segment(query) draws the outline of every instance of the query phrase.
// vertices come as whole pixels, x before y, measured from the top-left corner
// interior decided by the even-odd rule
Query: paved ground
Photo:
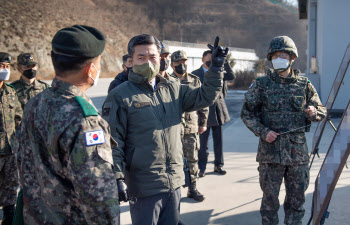
[[[207,170],[207,175],[199,180],[198,185],[198,189],[205,195],[206,199],[203,203],[198,203],[190,199],[186,198],[186,189],[182,188],[181,213],[181,220],[187,225],[207,225],[205,224],[218,225],[254,225],[261,224],[261,220],[259,211],[262,194],[258,180],[257,164],[255,160],[258,139],[247,129],[239,118],[239,114],[243,100],[243,91],[230,91],[226,99],[231,116],[231,121],[224,126],[224,148],[225,168],[228,172],[226,176],[221,176],[213,174],[213,153],[210,154],[210,160]],[[326,224],[338,225],[349,224],[350,216],[348,212],[348,203],[350,203],[350,170],[344,169],[332,198],[329,210],[331,212],[330,217],[326,222]],[[306,194],[306,204],[305,202],[306,213],[303,224],[306,224],[310,216],[312,194],[314,187],[314,182],[327,150],[334,134],[333,130],[327,125],[324,136],[320,146],[321,158],[315,160],[311,173],[310,184]],[[100,79],[97,87],[89,89],[87,93],[91,98],[100,111],[106,95],[109,83],[113,79]],[[131,224],[128,204],[124,202],[121,206],[121,225],[127,225]],[[314,124],[311,130],[307,135],[309,146],[311,146],[313,133],[316,126]],[[282,205],[285,194],[283,186],[281,186],[280,201]],[[280,220],[280,224],[283,224],[284,216],[282,206],[279,212]],[[335,126],[339,123],[339,119],[334,119]]]
[[[231,224],[240,225],[252,225],[261,224],[261,220],[259,211],[262,194],[259,184],[257,166],[255,159],[258,142],[258,138],[246,128],[239,117],[240,110],[243,102],[244,95],[244,91],[229,91],[226,100],[231,117],[231,121],[224,126],[224,148],[225,168],[228,173],[224,176],[214,175],[213,170],[214,166],[213,161],[213,153],[210,154],[210,162],[207,168],[207,175],[198,181],[198,189],[205,195],[206,199],[203,203],[198,203],[190,199],[186,198],[187,189],[182,188],[181,211],[181,220],[187,225],[197,225],[216,224],[227,225]],[[350,170],[344,169],[332,198],[329,210],[331,212],[330,217],[326,222],[326,224],[338,225],[349,224],[348,206],[350,203]],[[303,224],[306,224],[310,216],[312,197],[316,177],[334,134],[334,132],[328,124],[324,136],[320,145],[321,159],[316,158],[311,171],[310,185],[306,193],[306,200],[305,207],[306,211]],[[98,109],[102,106],[104,98],[110,80],[105,79],[101,79],[99,85],[96,89],[90,89],[88,92]],[[131,224],[129,206],[126,202],[121,205],[121,224],[126,225]],[[281,207],[279,212],[280,224],[283,224],[284,215],[283,210],[283,202],[285,195],[284,185],[282,186],[280,196]],[[307,135],[308,144],[311,146],[313,134],[317,124],[313,124],[311,131]],[[337,127],[339,119],[333,121]],[[212,152],[212,142],[209,145]]]
[[[213,173],[213,154],[211,152],[206,176],[198,181],[198,189],[205,195],[206,199],[203,203],[198,203],[190,199],[186,198],[187,189],[182,188],[181,213],[181,220],[187,225],[204,225],[209,224],[214,225],[254,225],[261,224],[261,220],[259,212],[260,204],[262,193],[260,189],[258,178],[257,164],[255,160],[258,140],[245,126],[240,119],[239,115],[244,96],[244,91],[229,91],[226,100],[231,117],[231,121],[224,126],[224,149],[225,169],[229,172],[224,176],[217,175]],[[330,217],[326,222],[326,224],[338,225],[349,224],[348,203],[350,203],[350,170],[344,169],[332,198],[329,210],[331,212]],[[334,132],[328,124],[324,136],[320,145],[321,159],[316,158],[311,173],[310,184],[306,194],[306,201],[305,206],[306,212],[303,223],[306,224],[310,216],[312,198],[312,194],[314,189],[314,183],[319,170],[334,134]],[[97,108],[101,108],[111,79],[100,79],[99,86],[88,90],[88,94],[92,99]],[[127,225],[131,224],[131,222],[128,203],[121,204],[121,225]],[[285,195],[284,187],[282,185],[280,195],[281,208],[279,212],[280,224],[283,224],[284,215],[283,210],[283,202]],[[311,146],[313,134],[317,124],[313,124],[311,131],[307,135],[308,144]],[[340,119],[335,119],[333,122],[338,125]],[[209,145],[212,152],[212,142]]]

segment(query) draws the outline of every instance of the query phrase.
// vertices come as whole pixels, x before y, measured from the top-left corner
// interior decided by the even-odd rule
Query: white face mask
[[[0,80],[4,81],[9,80],[10,75],[10,71],[8,69],[4,68],[2,69],[0,69]]]
[[[283,59],[279,57],[275,59],[272,59],[272,63],[273,67],[275,70],[275,71],[279,72],[283,72],[287,70],[288,69],[290,65],[290,61],[287,59]]]
[[[90,77],[93,81],[94,82],[92,86],[95,87],[93,86],[97,86],[98,80],[100,75],[100,71],[102,70],[97,70],[97,69],[93,63],[92,64],[95,69],[96,69],[97,73],[96,77],[94,80],[90,74]]]

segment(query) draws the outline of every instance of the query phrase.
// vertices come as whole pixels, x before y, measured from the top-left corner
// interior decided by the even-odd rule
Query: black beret
[[[0,52],[0,62],[12,63],[11,62],[11,57],[8,53],[2,52]]]
[[[74,26],[61,29],[57,32],[52,41],[52,51],[56,54],[58,54],[70,57],[89,58],[93,58],[99,56],[103,51],[106,43],[104,34],[102,32],[95,28],[83,25],[74,25]]]

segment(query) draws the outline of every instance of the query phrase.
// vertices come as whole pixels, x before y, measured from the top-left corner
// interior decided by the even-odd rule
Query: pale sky
[[[292,3],[296,8],[298,5],[298,0],[286,0],[286,1]]]

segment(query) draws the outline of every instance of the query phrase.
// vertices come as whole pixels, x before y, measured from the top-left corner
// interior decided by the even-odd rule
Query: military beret
[[[17,58],[17,63],[22,65],[27,66],[37,65],[38,63],[34,61],[34,55],[31,53],[24,53],[20,54]]]
[[[187,55],[185,51],[181,50],[179,50],[177,51],[173,53],[172,53],[171,57],[171,61],[173,62],[177,62],[184,59],[187,59]]]
[[[166,54],[164,53],[170,54],[169,46],[165,44],[162,42],[161,41],[161,45],[162,49],[161,47],[161,53],[159,54]]]
[[[103,33],[97,29],[93,27],[82,25],[75,25],[71,27],[64,28],[58,31],[53,38],[52,43],[52,51],[56,54],[58,54],[70,57],[89,58],[93,58],[99,56],[104,51],[106,41]]]
[[[0,52],[0,62],[12,63],[11,62],[11,57],[8,53],[2,52]]]

